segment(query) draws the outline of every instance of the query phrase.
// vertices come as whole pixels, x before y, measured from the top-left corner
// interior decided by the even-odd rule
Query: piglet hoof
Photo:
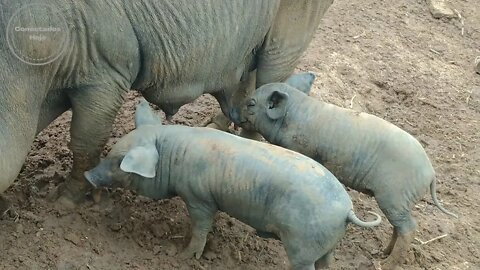
[[[192,258],[196,258],[197,260],[201,258],[203,251],[203,249],[197,249],[193,247],[193,248],[189,246],[184,251],[179,254],[180,259],[185,260]]]
[[[397,260],[396,260],[390,256],[389,257],[381,262],[381,269],[384,270],[403,270],[403,268],[399,266]]]

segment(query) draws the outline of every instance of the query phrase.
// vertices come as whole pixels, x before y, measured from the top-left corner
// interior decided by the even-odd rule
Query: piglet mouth
[[[246,117],[242,116],[241,109],[237,108],[232,108],[229,113],[229,117],[232,122],[237,125],[240,125],[246,122],[248,122],[247,121]]]
[[[247,120],[243,120],[245,121],[241,121],[239,124],[235,124],[234,127],[237,128],[239,127],[247,130],[253,130],[254,128],[253,129],[253,124],[249,121]]]

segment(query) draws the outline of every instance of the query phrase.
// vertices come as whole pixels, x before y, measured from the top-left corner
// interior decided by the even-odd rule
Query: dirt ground
[[[480,75],[474,73],[474,60],[480,53],[480,7],[477,0],[450,0],[450,5],[458,11],[462,19],[439,20],[432,18],[424,1],[408,0],[389,1],[381,0],[336,0],[326,15],[310,47],[299,65],[299,70],[316,72],[317,76],[313,96],[340,106],[349,107],[385,118],[414,135],[426,148],[438,175],[438,195],[445,207],[459,214],[459,220],[449,217],[435,208],[429,194],[414,207],[414,214],[418,221],[416,238],[408,255],[404,269],[480,269],[480,204],[476,197],[480,194]],[[0,269],[286,269],[288,264],[281,242],[257,238],[251,228],[223,214],[219,214],[214,231],[210,236],[206,251],[200,260],[179,261],[176,255],[186,243],[190,223],[183,202],[179,199],[154,201],[119,190],[111,192],[111,199],[96,205],[88,203],[75,210],[67,211],[47,199],[49,193],[68,176],[72,163],[71,153],[68,149],[70,113],[67,113],[39,135],[18,179],[5,195],[13,203],[19,216],[0,219]],[[334,263],[331,269],[380,269],[374,265],[383,258],[382,251],[387,245],[392,229],[387,221],[376,229],[366,229],[350,226],[345,237],[336,250]],[[216,102],[210,97],[202,97],[193,104],[184,106],[171,123],[198,127],[219,110]],[[133,111],[137,97],[132,93],[117,119],[109,146],[133,128]],[[380,211],[372,198],[350,190],[357,213],[364,217],[367,210]],[[422,244],[426,241],[444,235],[441,239]]]

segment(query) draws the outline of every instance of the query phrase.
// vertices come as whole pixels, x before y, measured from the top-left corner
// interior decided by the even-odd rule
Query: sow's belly
[[[147,88],[143,91],[139,89],[147,100],[157,105],[168,115],[174,115],[181,106],[192,102],[202,95],[207,93],[211,94],[222,91],[236,91],[235,86],[239,84],[245,69],[244,65],[241,64],[237,67],[227,67],[223,73],[218,73],[214,76],[205,76],[197,75],[198,79],[193,80],[189,78],[181,76],[168,83],[164,81],[160,83],[156,83]]]
[[[192,84],[184,84],[173,86],[169,86],[164,89],[159,90],[155,89],[150,89],[143,93],[143,94],[147,100],[159,106],[161,110],[165,112],[167,116],[176,114],[181,106],[192,102],[199,97],[204,93],[206,87],[204,83],[196,83]]]

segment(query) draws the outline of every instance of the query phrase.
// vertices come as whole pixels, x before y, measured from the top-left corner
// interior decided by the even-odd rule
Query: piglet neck
[[[286,114],[286,115],[280,119],[275,121],[272,125],[274,126],[260,133],[264,134],[265,139],[271,143],[274,144],[278,144],[281,140],[282,136],[282,132],[286,127],[286,119],[288,116],[288,110]]]
[[[173,196],[170,192],[168,181],[161,181],[160,177],[151,178],[147,178],[138,176],[134,176],[136,177],[132,180],[132,187],[138,194],[155,200],[171,198]]]
[[[273,127],[266,131],[265,134],[269,134],[265,137],[268,142],[278,145],[281,145],[286,136],[291,132],[295,130],[294,126],[297,124],[298,118],[298,114],[301,113],[302,108],[302,104],[304,104],[308,96],[304,95],[298,96],[292,95],[290,100],[287,105],[287,108],[285,116],[275,122]]]

